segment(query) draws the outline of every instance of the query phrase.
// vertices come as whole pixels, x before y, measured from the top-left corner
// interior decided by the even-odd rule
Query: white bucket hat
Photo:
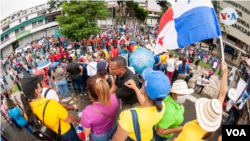
[[[228,97],[232,100],[236,100],[236,90],[234,88],[230,88],[228,93]]]
[[[222,116],[222,106],[221,102],[217,99],[213,99],[201,98],[197,100],[195,104],[197,119],[200,126],[205,130],[209,132],[212,132],[216,130],[220,127]]]
[[[194,90],[192,89],[188,89],[186,81],[182,80],[176,80],[172,85],[170,92],[172,92],[178,94],[190,94],[194,92]]]

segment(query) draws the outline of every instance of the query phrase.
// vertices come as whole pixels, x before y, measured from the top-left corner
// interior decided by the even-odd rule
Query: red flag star
[[[162,46],[163,45],[163,41],[162,41],[164,37],[164,36],[160,38],[159,37],[158,43]]]

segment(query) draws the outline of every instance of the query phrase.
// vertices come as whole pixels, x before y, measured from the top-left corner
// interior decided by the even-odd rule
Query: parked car
[[[21,54],[24,50],[24,52],[29,51],[30,51],[30,46],[23,46],[19,47],[15,49],[15,53],[18,57],[22,55]]]

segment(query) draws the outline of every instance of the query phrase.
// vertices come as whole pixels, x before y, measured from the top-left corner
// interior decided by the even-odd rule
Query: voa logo
[[[246,136],[245,130],[243,129],[238,130],[240,129],[226,129],[226,132],[228,136],[232,136],[230,135],[237,136]]]
[[[224,8],[221,12],[220,14],[220,18],[221,22],[227,25],[231,25],[235,23],[237,20],[237,11],[236,13],[235,9],[228,7],[226,8]]]

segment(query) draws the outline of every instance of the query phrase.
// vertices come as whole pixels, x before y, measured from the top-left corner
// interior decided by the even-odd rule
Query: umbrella
[[[131,55],[129,58],[130,66],[132,66],[137,73],[141,74],[145,68],[152,68],[155,62],[154,56],[153,52],[152,52],[145,48],[137,48]]]
[[[38,65],[37,69],[42,69],[49,66],[51,63],[52,62],[47,61],[43,61]]]

